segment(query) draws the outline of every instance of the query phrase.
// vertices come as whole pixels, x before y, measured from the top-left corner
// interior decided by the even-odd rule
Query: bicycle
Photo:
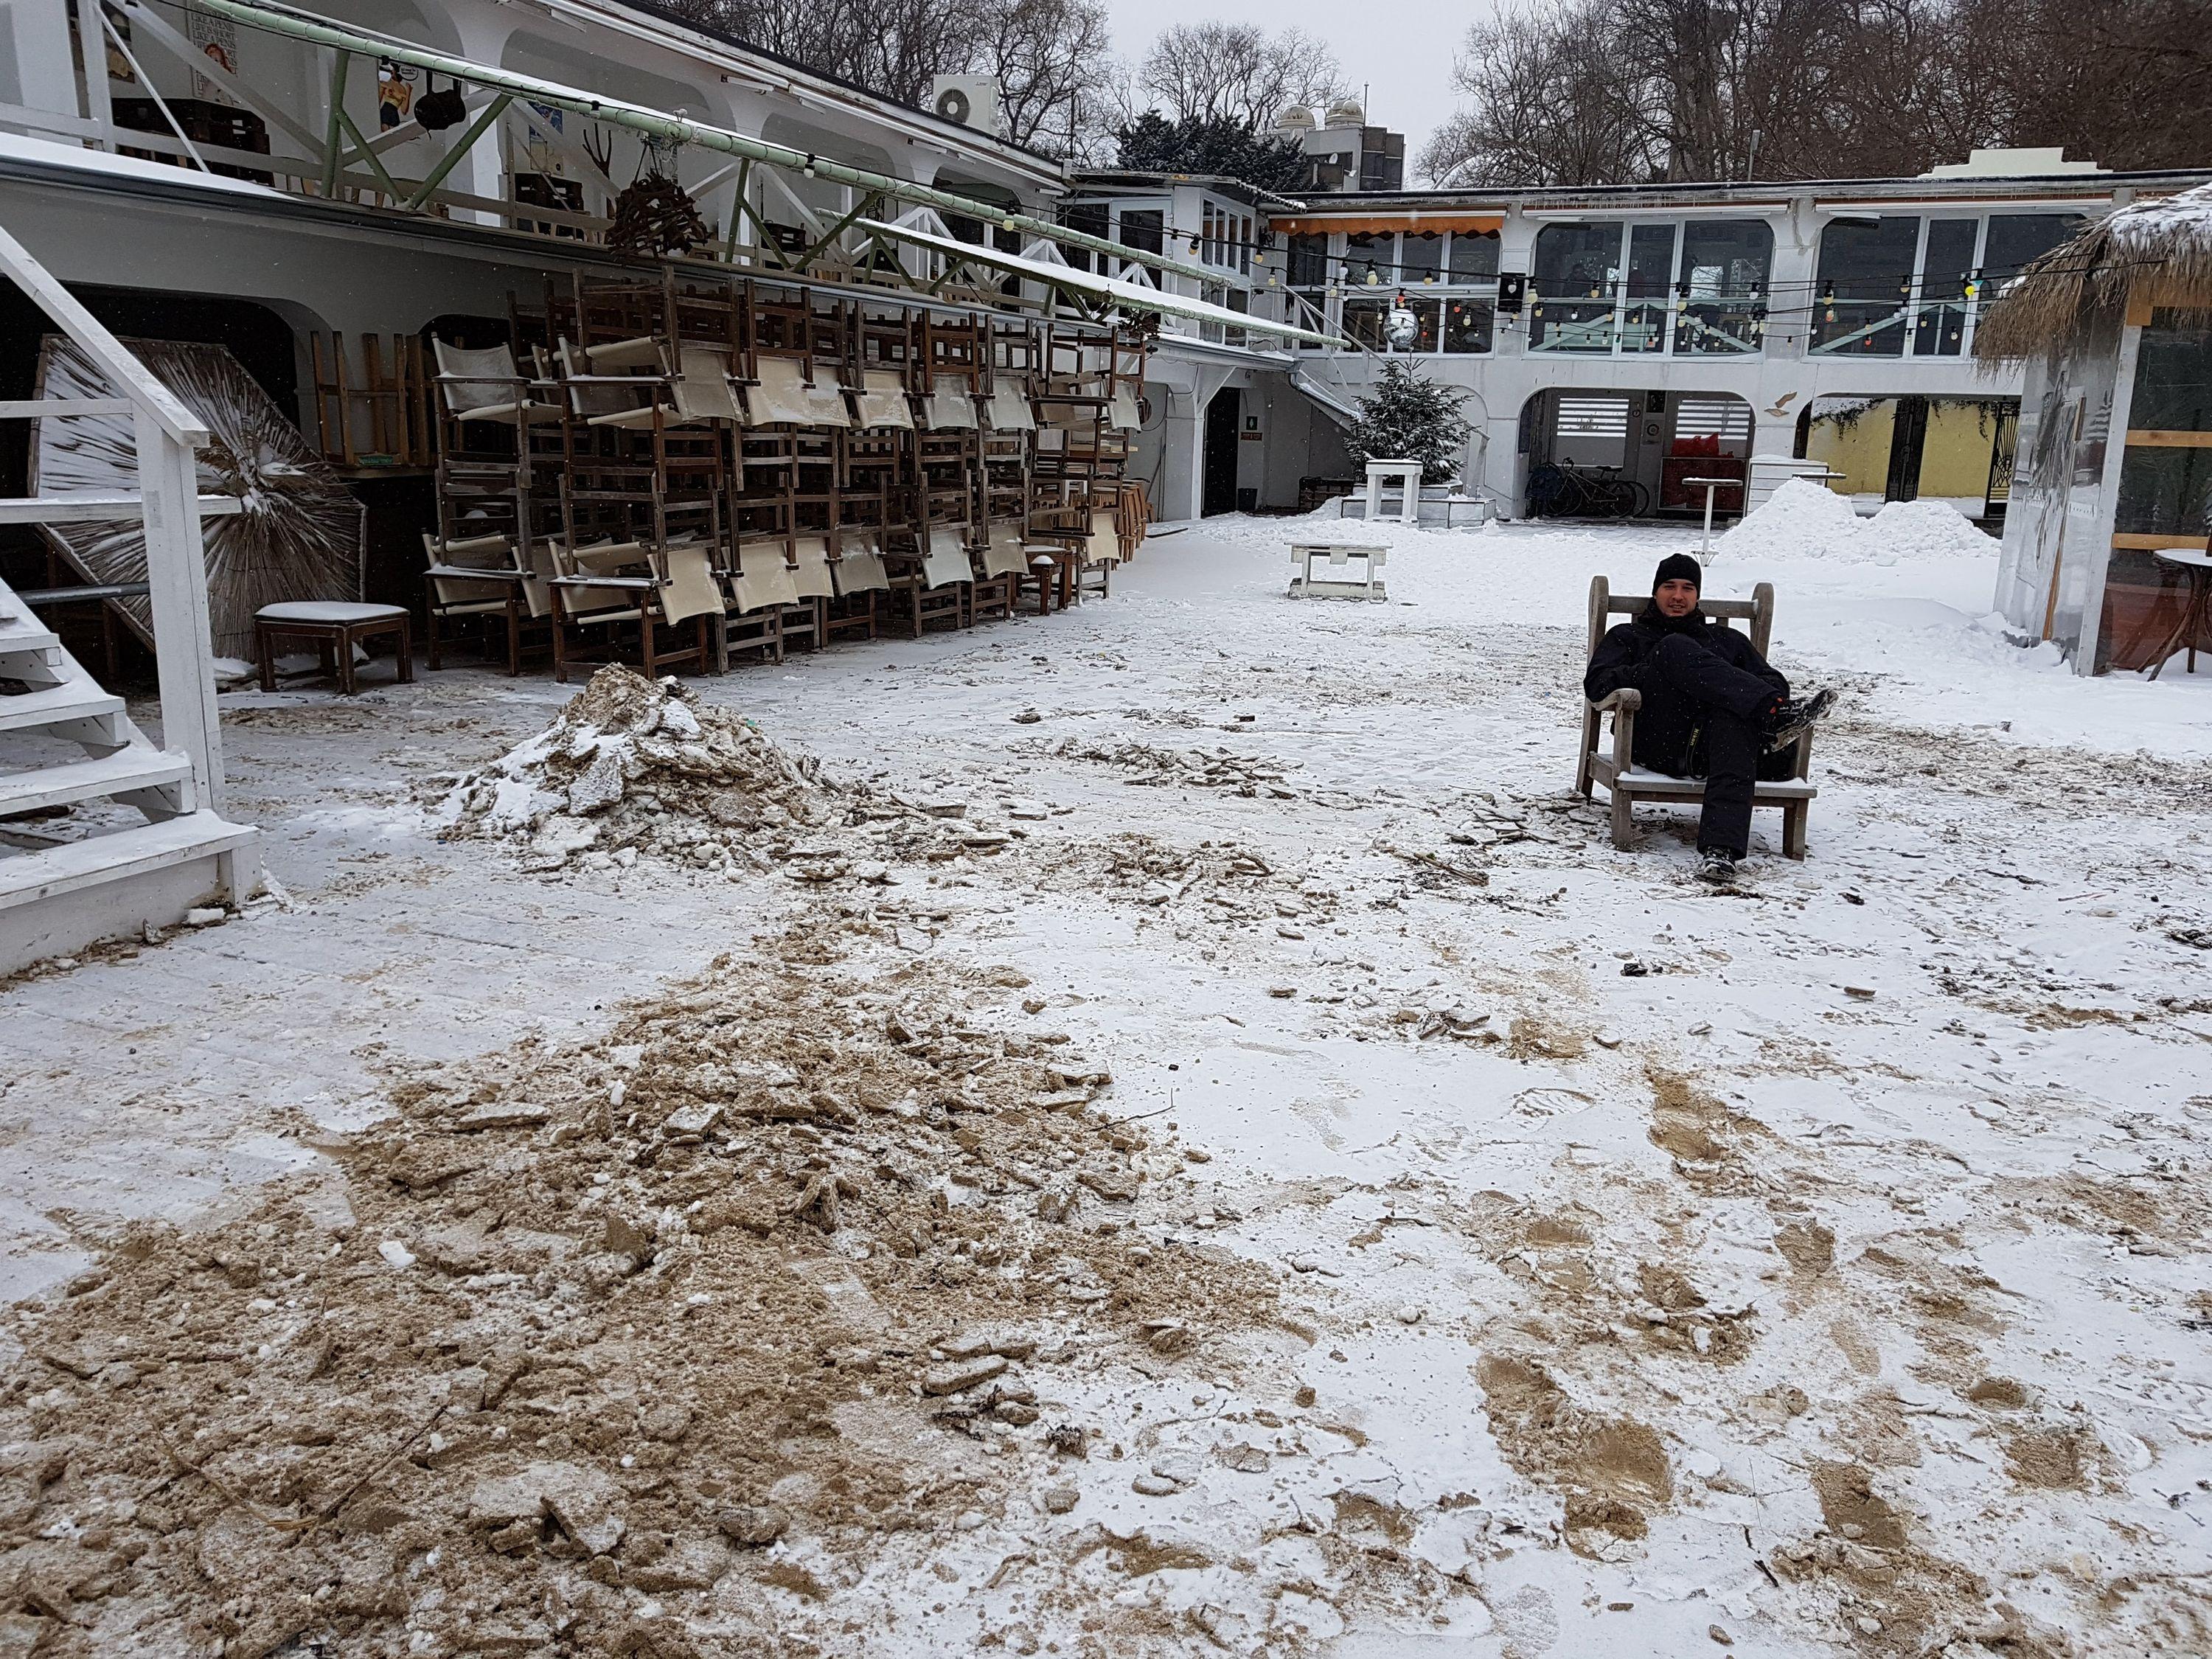
[[[1547,463],[1532,470],[1527,485],[1528,512],[1531,517],[1628,518],[1644,515],[1650,507],[1650,492],[1636,481],[1616,477],[1617,467],[1580,468],[1571,465]]]

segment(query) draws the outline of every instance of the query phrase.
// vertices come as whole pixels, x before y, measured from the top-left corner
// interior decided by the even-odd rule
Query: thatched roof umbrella
[[[1975,335],[1974,355],[1990,364],[2060,356],[2096,313],[2123,313],[2129,305],[2212,307],[2212,184],[2122,209],[2087,226],[2029,264],[1979,320]]]

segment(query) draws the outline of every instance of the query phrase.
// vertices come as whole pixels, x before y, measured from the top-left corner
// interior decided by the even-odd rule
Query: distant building
[[[1296,143],[1307,160],[1307,174],[1301,188],[1309,193],[1395,191],[1404,187],[1405,136],[1365,123],[1364,109],[1358,101],[1346,99],[1329,104],[1318,120],[1313,109],[1295,104],[1283,111],[1271,137]]]

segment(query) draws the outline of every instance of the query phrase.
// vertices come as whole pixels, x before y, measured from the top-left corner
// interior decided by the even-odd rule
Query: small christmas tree
[[[1383,361],[1373,394],[1358,399],[1359,419],[1346,434],[1346,445],[1354,459],[1363,464],[1374,458],[1420,461],[1424,483],[1446,483],[1456,479],[1473,428],[1459,410],[1467,393],[1449,389],[1428,380],[1415,363],[1394,358]]]

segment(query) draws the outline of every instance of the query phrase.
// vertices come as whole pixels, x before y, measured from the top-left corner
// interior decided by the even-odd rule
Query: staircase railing
[[[121,393],[121,399],[42,399],[0,403],[0,418],[45,418],[115,412],[125,404],[133,417],[139,484],[138,494],[91,511],[66,496],[3,502],[6,521],[36,522],[68,517],[143,518],[149,598],[155,639],[163,746],[191,759],[198,801],[220,813],[223,808],[223,765],[214,676],[196,451],[210,441],[206,427],[5,229],[0,228],[0,266]]]

